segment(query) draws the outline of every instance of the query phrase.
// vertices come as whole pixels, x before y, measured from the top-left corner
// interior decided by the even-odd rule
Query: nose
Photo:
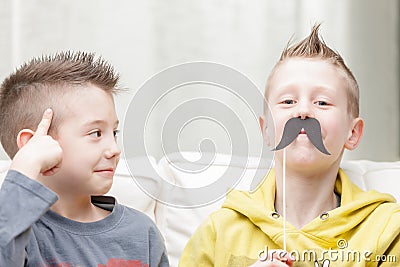
[[[313,117],[312,111],[312,107],[309,105],[311,104],[306,101],[299,101],[298,105],[297,103],[297,108],[295,112],[294,117],[298,117],[304,120],[305,119],[311,117]]]
[[[105,151],[105,157],[108,159],[110,159],[114,157],[119,158],[121,153],[121,151],[119,147],[118,146],[117,142],[113,137],[112,139],[109,143],[106,150]]]

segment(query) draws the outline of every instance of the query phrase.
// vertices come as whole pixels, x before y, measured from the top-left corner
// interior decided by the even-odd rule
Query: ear
[[[35,132],[29,129],[23,129],[18,133],[16,142],[17,142],[18,149],[20,149],[33,137],[34,133]]]
[[[352,123],[351,128],[351,132],[350,132],[345,144],[345,148],[349,150],[351,150],[355,149],[358,145],[361,139],[363,133],[364,125],[364,121],[360,118],[355,118]]]
[[[270,138],[268,135],[267,130],[267,120],[265,115],[261,115],[259,118],[259,123],[263,137],[264,140],[267,146],[269,146],[271,145]]]

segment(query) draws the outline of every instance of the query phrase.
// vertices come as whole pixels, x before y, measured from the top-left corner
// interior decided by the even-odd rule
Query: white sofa
[[[182,207],[166,203],[160,203],[141,189],[142,183],[150,183],[154,189],[153,193],[158,191],[163,192],[163,187],[158,178],[154,175],[155,171],[169,183],[181,187],[198,187],[215,182],[228,167],[232,168],[239,174],[243,174],[242,178],[235,187],[241,189],[249,189],[255,174],[266,173],[270,167],[269,162],[265,163],[253,158],[231,157],[227,155],[217,155],[213,160],[213,164],[209,165],[203,161],[196,161],[199,157],[199,153],[185,152],[183,156],[193,162],[183,162],[182,158],[171,155],[167,158],[162,158],[157,164],[155,158],[138,158],[137,161],[151,162],[152,170],[137,168],[133,171],[135,178],[133,180],[125,160],[120,161],[114,180],[113,186],[109,194],[115,196],[120,203],[142,211],[154,220],[164,236],[170,260],[171,266],[177,266],[180,255],[188,239],[200,223],[206,218],[208,214],[218,209],[224,200],[224,196],[214,202],[194,208]],[[392,194],[400,203],[400,162],[378,162],[365,160],[343,161],[341,166],[358,186],[365,190],[373,189]],[[10,163],[9,161],[0,161],[0,183],[4,177]],[[196,172],[189,172],[184,170],[185,164],[201,170]],[[246,162],[245,169],[242,161]]]

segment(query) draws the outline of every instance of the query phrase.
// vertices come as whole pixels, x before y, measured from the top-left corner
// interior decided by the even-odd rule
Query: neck
[[[50,209],[55,212],[62,216],[75,221],[82,222],[92,222],[100,220],[106,217],[110,212],[100,208],[91,203],[91,197],[89,196],[80,197],[64,195],[59,195],[59,199]]]
[[[337,207],[337,201],[336,196],[334,193],[334,188],[339,166],[338,164],[335,164],[329,168],[316,172],[312,169],[312,173],[305,171],[304,172],[294,171],[289,168],[286,169],[286,220],[299,229],[323,213],[331,210]],[[278,213],[283,214],[283,170],[281,162],[276,162],[276,184],[275,207]]]

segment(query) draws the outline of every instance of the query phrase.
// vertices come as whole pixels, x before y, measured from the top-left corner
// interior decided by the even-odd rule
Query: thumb
[[[38,125],[37,129],[34,135],[37,136],[43,136],[48,134],[48,131],[50,127],[53,115],[53,112],[51,108],[47,108],[49,109],[46,109],[43,115],[42,119]]]

